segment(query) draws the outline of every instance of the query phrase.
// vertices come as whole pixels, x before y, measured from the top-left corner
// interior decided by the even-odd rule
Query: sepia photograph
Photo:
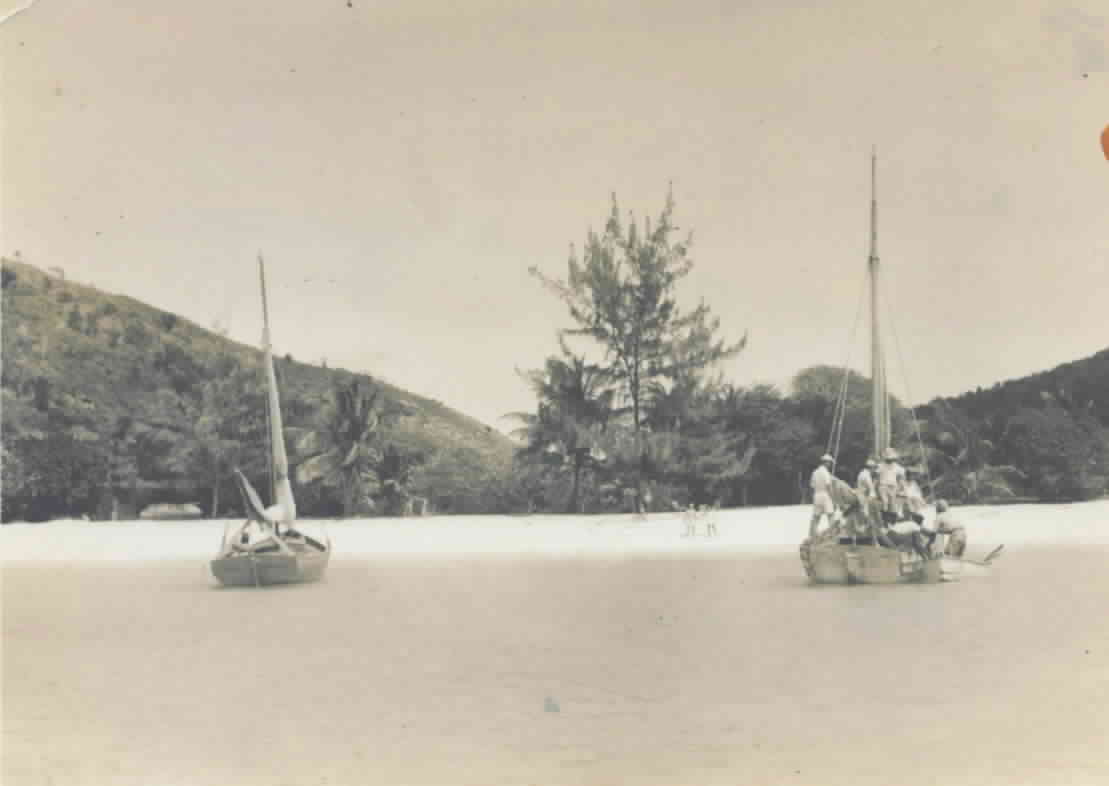
[[[0,784],[21,786],[1096,786],[1109,781],[1109,5],[1093,0],[826,0],[266,0],[0,0],[0,413]]]

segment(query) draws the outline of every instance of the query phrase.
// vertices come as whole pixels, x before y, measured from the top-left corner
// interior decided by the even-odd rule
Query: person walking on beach
[[[830,524],[835,512],[835,506],[830,491],[833,480],[833,476],[831,470],[834,464],[834,458],[826,453],[821,459],[820,465],[813,471],[810,482],[813,493],[813,507],[810,525],[810,537],[815,539],[821,518],[828,516]]]
[[[685,509],[676,502],[671,502],[674,509],[680,512],[684,525],[684,530],[681,537],[696,536],[696,507],[691,502]]]
[[[710,537],[718,534],[715,518],[715,514],[719,510],[720,504],[719,499],[711,506],[707,505],[703,507],[703,512],[706,522],[706,536]]]

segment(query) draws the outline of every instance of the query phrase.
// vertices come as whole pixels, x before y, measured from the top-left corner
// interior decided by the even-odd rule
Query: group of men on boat
[[[882,456],[882,463],[871,457],[859,472],[855,488],[833,474],[835,459],[826,453],[812,474],[810,483],[813,493],[813,510],[810,525],[810,540],[833,538],[853,542],[874,543],[885,547],[913,551],[925,559],[939,557],[932,549],[937,536],[941,534],[948,536],[944,552],[947,556],[962,557],[967,543],[965,528],[955,520],[947,502],[941,499],[936,502],[936,517],[931,528],[924,527],[927,503],[915,473],[906,469],[893,449],[888,449]],[[825,517],[829,521],[822,533],[820,525]]]

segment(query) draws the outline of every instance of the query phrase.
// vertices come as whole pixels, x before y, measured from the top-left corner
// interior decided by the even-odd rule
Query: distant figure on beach
[[[891,448],[886,451],[883,457],[883,462],[879,470],[878,489],[882,510],[882,516],[887,525],[897,522],[901,517],[900,498],[905,479],[905,470],[898,460],[898,454]]]
[[[822,518],[827,516],[830,526],[835,512],[835,506],[830,491],[833,478],[831,470],[834,464],[834,458],[826,453],[821,459],[821,463],[812,473],[810,483],[813,493],[813,508],[810,523],[810,537],[815,538]]]
[[[715,519],[715,515],[720,506],[719,499],[711,506],[704,506],[703,510],[706,521],[706,536],[716,536],[718,532]]]
[[[947,535],[948,539],[945,548],[944,553],[949,556],[961,558],[965,552],[967,541],[966,528],[956,520],[950,510],[947,501],[940,499],[936,505],[937,515],[935,523],[935,533]]]

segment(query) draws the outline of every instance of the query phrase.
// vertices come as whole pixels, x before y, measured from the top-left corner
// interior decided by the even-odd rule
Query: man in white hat
[[[878,539],[881,524],[881,504],[878,496],[877,483],[875,476],[879,466],[877,460],[869,458],[857,476],[856,488],[860,501],[861,508],[865,516],[870,535]]]
[[[810,537],[815,538],[820,521],[823,516],[828,516],[830,523],[835,512],[835,505],[829,490],[834,479],[831,470],[835,460],[831,455],[825,454],[821,459],[821,464],[813,471],[810,482],[813,493],[813,511],[810,526]]]
[[[900,517],[901,507],[899,497],[902,495],[905,481],[905,470],[898,460],[898,454],[891,448],[886,450],[883,456],[883,461],[878,474],[878,492],[881,503],[883,517],[887,523],[895,523]]]

